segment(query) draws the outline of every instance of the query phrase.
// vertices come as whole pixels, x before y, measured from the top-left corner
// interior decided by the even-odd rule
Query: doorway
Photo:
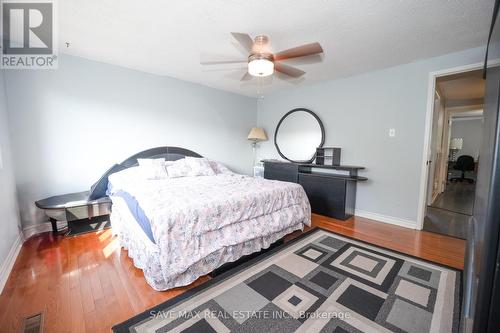
[[[423,230],[444,234],[459,238],[465,239],[468,221],[473,212],[476,179],[481,142],[483,121],[483,108],[485,88],[481,70],[474,70],[465,72],[437,77],[435,83],[430,149],[429,156],[427,163],[428,169],[426,202]]]

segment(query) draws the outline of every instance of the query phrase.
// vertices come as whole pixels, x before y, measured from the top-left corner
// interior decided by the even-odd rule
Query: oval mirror
[[[299,163],[310,163],[314,160],[316,153],[316,148],[323,146],[325,138],[324,129],[322,122],[316,114],[308,109],[299,108],[290,111],[283,116],[276,127],[274,138],[274,142],[279,155],[283,158],[289,161]]]

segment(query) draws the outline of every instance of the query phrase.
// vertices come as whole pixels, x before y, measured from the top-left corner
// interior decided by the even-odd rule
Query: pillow
[[[146,178],[150,180],[156,180],[169,178],[165,166],[165,158],[158,158],[156,159],[137,159],[139,166],[140,171],[144,176]]]
[[[166,164],[166,168],[168,175],[169,178],[176,178],[190,176],[191,174],[191,169],[189,165],[187,164],[185,159],[181,159],[176,161],[175,162]]]
[[[211,176],[215,175],[215,173],[211,166],[210,162],[208,159],[204,158],[186,157],[185,159],[186,163],[191,169],[190,176]]]
[[[115,164],[115,165],[105,172],[97,182],[91,186],[90,192],[88,200],[96,200],[100,198],[104,197],[108,194],[106,194],[108,187],[108,176],[112,174],[126,169],[127,168],[119,164]]]
[[[221,163],[213,160],[209,160],[210,165],[213,170],[214,170],[215,174],[232,174],[234,173]]]

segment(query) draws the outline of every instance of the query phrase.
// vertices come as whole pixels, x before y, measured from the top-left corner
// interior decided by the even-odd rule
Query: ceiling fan
[[[210,61],[201,62],[202,65],[213,65],[239,63],[248,63],[248,67],[247,71],[241,80],[244,81],[251,79],[253,77],[264,77],[272,75],[276,71],[284,74],[290,77],[295,78],[301,77],[305,72],[297,68],[282,63],[279,61],[295,58],[321,54],[323,50],[320,44],[316,42],[299,46],[276,53],[271,53],[269,49],[269,38],[264,35],[256,36],[254,40],[247,33],[238,33],[232,32],[231,34],[236,40],[249,54],[247,59],[236,60]]]

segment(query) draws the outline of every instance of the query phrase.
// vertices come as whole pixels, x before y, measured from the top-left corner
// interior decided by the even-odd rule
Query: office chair
[[[458,158],[455,165],[453,167],[454,170],[460,170],[461,172],[461,177],[454,177],[449,180],[454,181],[461,181],[459,182],[466,180],[472,183],[475,181],[473,179],[465,178],[465,172],[468,171],[473,171],[475,168],[475,164],[474,159],[472,156],[466,155],[462,155],[458,157]]]

